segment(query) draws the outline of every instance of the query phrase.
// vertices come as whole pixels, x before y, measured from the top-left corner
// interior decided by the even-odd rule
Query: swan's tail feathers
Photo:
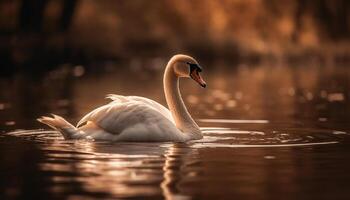
[[[65,139],[72,139],[74,134],[78,133],[79,131],[78,129],[68,122],[63,118],[59,116],[52,114],[53,117],[48,117],[44,116],[40,118],[37,119],[37,122],[38,121],[49,126],[54,129],[58,131],[62,134]]]

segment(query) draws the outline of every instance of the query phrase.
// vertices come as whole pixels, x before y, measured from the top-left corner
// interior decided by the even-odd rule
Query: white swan
[[[60,116],[54,115],[51,117],[42,117],[37,120],[59,131],[65,139],[75,139],[92,138],[96,140],[121,141],[146,142],[174,141],[181,142],[202,138],[201,132],[198,126],[192,118],[186,108],[181,96],[179,88],[179,78],[183,77],[188,78],[190,77],[197,82],[203,87],[207,87],[199,73],[202,69],[196,60],[189,56],[183,55],[176,55],[171,58],[166,67],[163,81],[166,100],[170,110],[155,101],[143,97],[133,96],[108,95],[112,102],[95,109],[82,118],[75,127]]]

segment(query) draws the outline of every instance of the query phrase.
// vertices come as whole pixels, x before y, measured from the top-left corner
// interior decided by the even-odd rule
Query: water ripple
[[[343,131],[322,129],[300,128],[281,130],[241,130],[237,128],[219,127],[201,127],[204,137],[200,140],[187,142],[192,148],[219,147],[250,148],[255,147],[259,148],[266,147],[286,147],[307,146],[333,144],[341,142],[348,133]],[[109,153],[113,153],[114,158],[122,158],[124,154],[129,158],[136,158],[149,156],[159,157],[174,143],[169,142],[167,143],[118,143],[104,142],[85,140],[73,140],[67,141],[63,139],[59,132],[40,129],[33,130],[18,130],[6,133],[4,135],[21,138],[27,140],[43,143],[41,148],[46,151],[52,151],[59,150],[59,152],[70,152],[76,157],[82,157],[78,154],[74,154],[71,152],[91,153],[90,157],[99,152],[98,155],[101,158],[111,158]],[[52,152],[50,152],[53,157],[63,155]],[[82,155],[83,158],[88,155]]]

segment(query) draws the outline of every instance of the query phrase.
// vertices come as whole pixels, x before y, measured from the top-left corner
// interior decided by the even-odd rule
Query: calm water
[[[51,113],[62,115],[70,122],[76,123],[80,117],[90,110],[107,102],[103,97],[109,93],[146,96],[165,104],[162,88],[162,68],[155,67],[163,64],[162,60],[152,60],[141,66],[140,61],[129,62],[130,69],[122,69],[108,63],[100,66],[98,70],[87,70],[82,66],[76,66],[72,69],[65,66],[39,77],[19,74],[11,78],[0,78],[0,199],[15,198],[50,199],[104,199],[108,198],[135,199],[273,199],[348,199],[350,192],[350,69],[345,67],[317,66],[252,66],[241,65],[234,67],[212,64],[213,68],[205,70],[204,76],[209,86],[204,90],[190,80],[181,81],[183,97],[192,114],[202,128],[205,137],[201,140],[184,143],[120,143],[96,142],[87,140],[73,141],[64,141],[60,135],[35,121],[37,117]]]

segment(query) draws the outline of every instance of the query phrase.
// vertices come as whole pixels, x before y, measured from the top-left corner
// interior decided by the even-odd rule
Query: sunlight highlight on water
[[[200,122],[213,123],[226,123],[243,124],[265,124],[270,122],[267,120],[246,120],[230,119],[199,119]]]

